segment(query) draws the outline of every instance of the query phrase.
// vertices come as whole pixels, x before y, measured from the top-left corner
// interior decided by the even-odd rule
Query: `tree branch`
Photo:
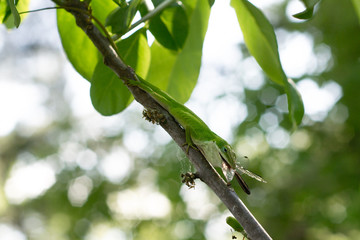
[[[249,239],[256,239],[267,240],[271,238],[250,212],[235,193],[233,189],[230,189],[224,181],[215,170],[203,156],[200,152],[190,148],[187,155],[190,160],[194,165],[201,180],[207,184],[216,194],[240,223],[248,235]],[[105,64],[111,68],[117,75],[121,79],[129,79],[136,80],[137,77],[133,69],[125,64],[118,56],[107,38],[103,36],[99,30],[91,21],[91,17],[82,11],[75,11],[74,8],[78,8],[84,10],[88,8],[87,4],[78,0],[67,0],[66,5],[62,5],[65,9],[69,6],[68,11],[75,17],[76,23],[88,36],[103,56]],[[128,86],[135,99],[147,109],[154,109],[165,116],[166,121],[160,124],[164,129],[182,149],[186,154],[186,147],[182,145],[185,141],[185,132],[168,112],[164,109],[152,98],[146,92],[135,86]],[[52,1],[59,3],[59,0]]]

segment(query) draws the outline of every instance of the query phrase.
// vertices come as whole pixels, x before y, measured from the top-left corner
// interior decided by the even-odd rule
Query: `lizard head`
[[[221,139],[216,141],[217,147],[218,145],[220,155],[224,162],[225,161],[231,168],[235,168],[236,166],[236,156],[234,151],[230,145],[225,140]]]
[[[218,154],[219,154],[222,161],[221,166],[222,170],[227,181],[228,182],[230,182],[233,178],[235,173],[236,165],[236,157],[235,153],[230,145],[224,140],[220,138],[218,138],[215,142],[218,149]]]

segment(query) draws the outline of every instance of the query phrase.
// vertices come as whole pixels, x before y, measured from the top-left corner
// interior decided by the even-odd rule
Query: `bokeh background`
[[[51,10],[29,15],[19,29],[9,31],[0,26],[0,240],[47,239],[61,240],[74,239],[103,239],[107,240],[168,239],[231,239],[232,233],[224,221],[229,212],[207,186],[197,180],[195,189],[189,189],[181,183],[180,173],[193,169],[183,154],[162,129],[143,120],[140,105],[135,102],[123,113],[110,117],[103,117],[92,108],[89,93],[90,84],[73,70],[62,50],[56,27],[55,12]],[[203,63],[198,85],[187,105],[203,118],[213,130],[233,144],[238,155],[247,155],[250,160],[247,167],[267,180],[267,185],[245,178],[253,192],[250,196],[238,191],[244,202],[274,239],[360,239],[360,95],[360,34],[359,21],[351,1],[325,0],[320,3],[312,20],[304,22],[290,16],[304,9],[298,0],[281,0],[263,1],[257,0],[252,2],[263,10],[276,29],[282,63],[287,74],[295,81],[304,100],[306,113],[302,126],[294,130],[288,118],[285,93],[279,87],[269,82],[246,49],[233,11],[227,1],[216,1],[212,11],[209,28],[204,47]],[[32,0],[31,9],[50,6],[50,1]]]

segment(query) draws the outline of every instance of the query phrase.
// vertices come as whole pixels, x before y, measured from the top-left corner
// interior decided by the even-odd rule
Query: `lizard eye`
[[[223,147],[223,152],[227,153],[228,151],[229,150],[225,147]]]

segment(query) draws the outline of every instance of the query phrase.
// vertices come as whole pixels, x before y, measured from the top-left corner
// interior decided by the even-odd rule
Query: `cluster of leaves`
[[[106,25],[111,33],[117,38],[116,44],[124,62],[132,67],[138,75],[166,90],[181,102],[185,102],[189,97],[196,83],[200,68],[202,46],[206,31],[210,8],[208,1],[183,1],[181,5],[172,1],[167,1],[169,6],[157,14],[152,15],[163,2],[159,1],[152,1],[156,9],[150,12],[142,1],[131,1],[125,7],[116,5],[111,1],[92,1],[91,6],[93,15]],[[69,59],[75,68],[83,77],[91,82],[91,98],[95,109],[104,115],[112,115],[124,110],[132,100],[132,96],[127,89],[114,73],[104,65],[102,59],[97,57],[97,51],[85,34],[80,31],[73,31],[76,27],[72,15],[62,10],[58,10],[58,26],[63,45]],[[137,12],[143,17],[152,16],[143,27],[134,32],[128,32],[132,29],[131,22]],[[150,48],[147,39],[147,31],[151,32],[156,39]],[[79,49],[79,45],[88,47]],[[85,63],[82,59],[87,59]]]
[[[95,17],[105,26],[115,41],[123,61],[134,69],[138,75],[166,91],[181,103],[187,101],[197,81],[200,69],[203,43],[207,28],[210,11],[213,1],[201,0],[183,0],[179,2],[172,0],[153,0],[154,9],[150,10],[144,1],[138,0],[125,1],[105,0],[92,0],[90,4],[91,14]],[[130,93],[114,73],[106,67],[93,44],[81,30],[77,28],[73,16],[60,8],[57,15],[58,27],[64,49],[70,61],[78,72],[86,79],[91,82],[91,97],[93,105],[98,112],[107,116],[119,113],[126,108],[133,99]],[[261,11],[247,0],[232,0],[231,5],[235,11],[249,51],[257,61],[271,81],[281,85],[287,94],[290,117],[294,125],[300,125],[304,112],[303,103],[293,81],[286,76],[280,62],[276,37],[272,25]],[[318,1],[303,1],[307,9],[296,16],[300,18],[309,18],[312,14],[314,6]],[[6,18],[11,11],[14,17],[15,26],[20,25],[20,19],[13,1],[7,0],[9,9],[6,13]],[[148,31],[155,37],[155,41],[149,46],[147,38]],[[142,18],[133,25],[133,19],[138,12]],[[132,30],[141,23],[145,23],[142,28]],[[54,1],[59,4],[63,1]]]

